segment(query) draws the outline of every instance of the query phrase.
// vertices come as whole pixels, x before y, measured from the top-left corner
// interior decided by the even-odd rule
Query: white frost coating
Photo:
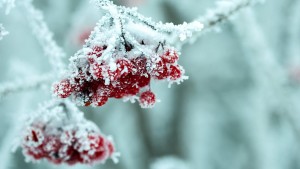
[[[203,29],[203,25],[202,23],[198,21],[194,21],[190,23],[183,22],[185,23],[179,25],[175,25],[172,23],[165,23],[165,24],[161,22],[156,23],[150,18],[145,17],[142,15],[138,13],[136,8],[129,8],[121,6],[117,6],[112,3],[111,1],[105,0],[90,0],[93,2],[100,8],[104,10],[108,11],[113,19],[116,26],[117,27],[121,26],[121,30],[118,29],[117,32],[121,31],[121,33],[124,33],[122,29],[122,24],[124,24],[124,20],[126,19],[131,21],[132,22],[136,23],[140,23],[144,26],[147,26],[152,29],[158,32],[168,35],[171,40],[169,41],[174,41],[178,38],[179,40],[183,41],[188,38],[191,38],[194,32],[199,32]]]
[[[37,89],[43,86],[43,85],[50,84],[52,81],[54,77],[50,74],[45,74],[47,75],[44,75],[36,77],[32,77],[24,79],[18,79],[14,81],[10,82],[7,82],[0,84],[0,99],[1,99],[7,95],[12,93],[24,91],[33,89]]]
[[[1,23],[0,24],[0,40],[2,40],[4,36],[8,35],[9,34],[8,30],[7,32]]]
[[[0,8],[5,7],[5,13],[7,16],[10,12],[12,8],[13,9],[15,6],[15,0],[0,0]]]
[[[24,8],[29,22],[34,34],[41,45],[45,54],[49,59],[49,61],[52,66],[53,70],[59,73],[63,71],[65,66],[62,60],[66,55],[62,49],[62,48],[57,45],[53,38],[53,34],[49,29],[47,25],[44,21],[44,19],[41,11],[37,9],[32,5],[32,1],[30,0],[26,0],[23,4],[25,8]]]
[[[127,30],[129,34],[133,36],[133,38],[137,40],[137,41],[141,41],[143,40],[145,44],[157,43],[166,39],[166,36],[156,31],[155,31],[149,27],[145,25],[141,24],[136,24],[132,22],[129,22],[124,26],[126,30]],[[138,32],[140,33],[137,33]]]
[[[216,3],[217,7],[213,10],[208,10],[206,14],[203,16],[190,23],[185,22],[179,25],[175,25],[172,23],[167,23],[165,24],[161,22],[155,23],[157,22],[152,21],[152,18],[146,17],[137,12],[137,8],[131,8],[120,6],[114,5],[111,1],[105,0],[92,0],[98,7],[104,10],[107,10],[111,15],[117,28],[123,24],[129,24],[124,21],[127,20],[134,23],[134,24],[139,23],[136,28],[139,27],[139,24],[150,29],[155,30],[155,32],[165,36],[169,43],[178,45],[180,47],[185,43],[195,41],[202,33],[212,29],[216,29],[218,25],[231,18],[236,13],[242,9],[251,5],[255,4],[259,2],[263,2],[263,0],[221,0]],[[127,34],[124,35],[129,39],[136,39],[131,37]],[[121,26],[121,30],[118,28],[117,32],[121,31],[123,33],[125,32]],[[142,48],[139,49],[142,50]]]
[[[124,102],[128,102],[129,100],[130,103],[134,103],[139,100],[139,97],[135,96],[126,96],[128,97],[124,97],[123,100]]]

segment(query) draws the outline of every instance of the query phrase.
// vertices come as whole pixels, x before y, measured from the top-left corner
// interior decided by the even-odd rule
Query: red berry
[[[70,83],[69,79],[65,79],[63,80],[59,83],[54,85],[54,92],[57,96],[61,98],[65,98],[69,97],[72,93],[73,92],[73,88],[71,84]]]
[[[177,65],[178,66],[170,65],[169,72],[170,81],[171,80],[176,80],[181,78],[182,76],[182,72],[179,66]]]
[[[95,62],[95,60],[93,56],[95,55],[97,59],[98,58],[101,57],[103,52],[107,47],[106,45],[102,46],[97,46],[93,47],[93,51],[89,53],[88,54],[88,60],[90,64],[91,62],[91,64]]]
[[[156,97],[154,93],[150,91],[147,91],[142,93],[141,94],[139,99],[140,105],[143,108],[152,108],[156,102]]]
[[[152,76],[156,79],[160,80],[165,79],[168,77],[168,69],[167,65],[163,60],[159,60],[159,61],[153,64],[152,65],[150,69],[151,69],[150,71]]]
[[[102,136],[98,135],[89,135],[87,140],[89,145],[89,149],[82,152],[82,154],[87,155],[87,157],[90,159],[86,161],[88,162],[94,160],[103,160],[107,158],[109,151],[108,153],[108,149],[105,144],[105,140]]]
[[[138,86],[140,87],[144,87],[149,85],[150,83],[150,81],[151,79],[149,74],[145,74],[147,75],[141,76],[138,78]]]
[[[125,76],[131,72],[132,72],[133,66],[133,65],[128,59],[122,58],[120,60],[119,58],[116,62],[117,66],[117,70],[115,70],[119,73],[117,74],[121,76]]]
[[[90,68],[90,72],[95,76],[93,77],[97,77],[94,79],[103,79],[104,77],[104,72],[107,71],[108,67],[109,66],[101,64],[95,63],[93,63]]]
[[[178,53],[174,50],[173,49],[169,49],[160,57],[162,58],[164,62],[172,64],[176,62],[179,58]]]
[[[101,96],[97,94],[95,94],[92,99],[92,104],[95,106],[102,106],[103,105],[108,101],[108,97],[106,96]]]
[[[137,74],[142,75],[147,74],[147,68],[146,70],[147,63],[147,59],[144,57],[139,57],[132,59],[133,67],[134,71],[133,69],[133,74]]]

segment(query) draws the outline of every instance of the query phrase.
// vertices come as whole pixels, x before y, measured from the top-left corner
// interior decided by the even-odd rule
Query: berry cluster
[[[115,151],[113,143],[111,139],[103,136],[94,124],[86,120],[77,121],[71,120],[66,116],[45,116],[41,115],[36,117],[27,127],[27,130],[24,135],[22,141],[23,154],[30,160],[37,160],[46,159],[51,162],[57,164],[65,163],[71,165],[79,163],[86,164],[102,163],[106,161],[106,159],[113,156]]]
[[[152,108],[156,102],[156,97],[150,88],[150,83],[152,79],[157,80],[168,80],[170,83],[183,81],[184,68],[177,64],[179,58],[178,53],[174,48],[163,47],[162,51],[156,51],[154,55],[155,56],[147,57],[143,54],[135,56],[130,54],[130,52],[134,47],[130,45],[125,46],[127,51],[123,53],[117,53],[108,59],[102,57],[108,47],[107,45],[96,45],[84,49],[85,53],[73,60],[72,60],[76,68],[72,70],[72,75],[55,84],[54,87],[54,94],[61,98],[66,98],[72,95],[74,100],[80,105],[89,106],[103,106],[108,100],[108,98],[137,98],[142,108]],[[160,47],[160,43],[156,50]]]

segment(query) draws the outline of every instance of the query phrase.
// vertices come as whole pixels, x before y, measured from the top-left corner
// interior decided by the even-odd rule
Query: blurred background
[[[153,83],[153,90],[161,101],[152,109],[141,109],[138,104],[124,103],[120,100],[111,100],[101,108],[80,108],[85,112],[85,116],[97,124],[103,133],[113,136],[118,150],[121,154],[120,163],[115,164],[110,160],[105,164],[90,166],[78,165],[74,166],[54,165],[45,161],[38,163],[25,163],[20,147],[16,153],[11,153],[11,144],[18,135],[16,127],[20,126],[19,117],[31,113],[37,108],[39,103],[51,99],[51,91],[47,88],[12,94],[0,101],[0,169],[46,169],[67,168],[84,169],[88,168],[101,169],[300,169],[300,40],[300,0],[269,0],[264,3],[253,6],[239,13],[215,30],[205,33],[193,43],[183,46],[179,63],[185,68],[190,79],[179,85],[173,85],[169,90],[166,83]],[[16,6],[7,16],[2,8],[0,12],[0,21],[10,33],[0,41],[0,83],[22,78],[44,74],[51,70],[48,60],[44,55],[41,47],[34,37],[21,7]],[[87,1],[79,0],[34,0],[35,7],[43,11],[45,19],[53,33],[56,41],[71,56],[79,49],[103,13]],[[141,13],[152,18],[156,21],[179,23],[191,21],[203,15],[210,9],[214,9],[216,0],[116,0],[115,3],[128,6],[138,6]]]

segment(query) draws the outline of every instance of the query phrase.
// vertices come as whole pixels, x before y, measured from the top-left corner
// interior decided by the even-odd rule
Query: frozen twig
[[[63,59],[66,55],[61,47],[59,47],[53,38],[53,34],[49,29],[47,25],[44,21],[43,15],[41,11],[35,8],[32,4],[31,0],[25,0],[23,4],[25,8],[26,15],[32,28],[34,34],[38,40],[41,45],[46,56],[48,57],[53,69],[54,70],[59,73],[63,71],[65,66],[64,62],[63,64]]]
[[[43,86],[43,85],[50,84],[53,80],[53,75],[49,74],[48,74],[40,76],[27,78],[25,79],[18,79],[14,81],[10,82],[7,82],[0,84],[0,99],[1,99],[9,94],[17,92],[25,91],[39,88]]]
[[[206,14],[198,19],[200,21],[204,24],[204,30],[208,30],[212,29],[228,20],[234,15],[243,9],[250,6],[263,1],[255,0],[241,0],[221,1],[222,0],[216,2],[217,7],[216,8],[212,10],[208,10]]]
[[[12,11],[10,10],[15,7],[15,0],[0,0],[0,8],[5,7],[5,13],[6,15],[10,13],[8,12]]]
[[[0,40],[2,40],[5,35],[9,34],[9,32],[5,30],[5,29],[1,23],[0,24]]]

